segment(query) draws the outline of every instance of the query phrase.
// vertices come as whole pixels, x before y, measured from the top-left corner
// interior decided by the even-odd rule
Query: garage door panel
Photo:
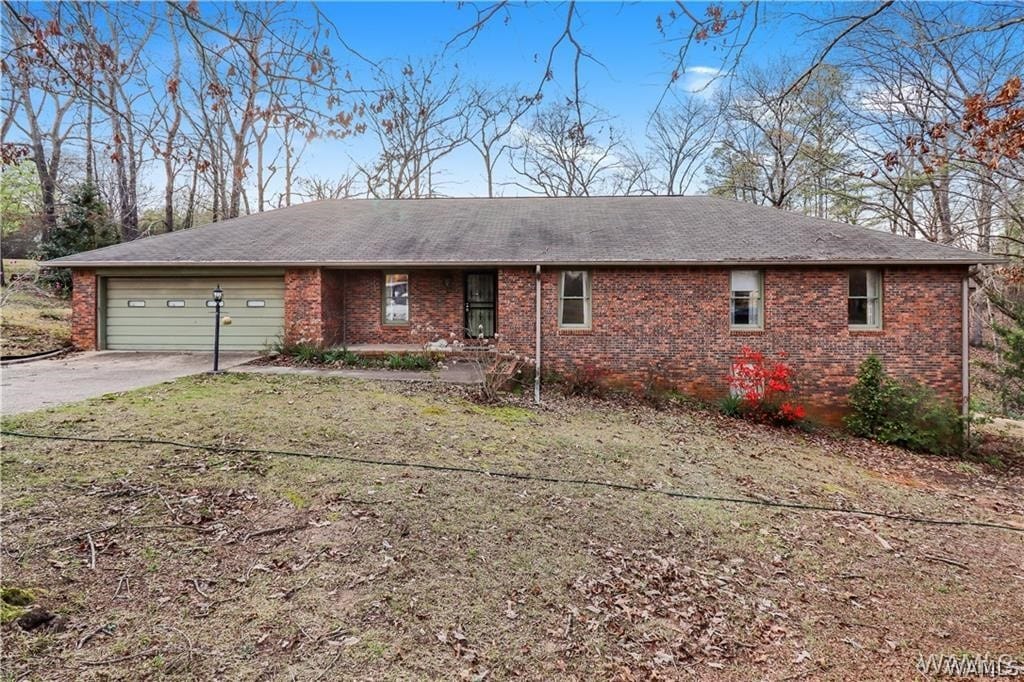
[[[200,317],[194,313],[186,315],[179,315],[159,310],[146,311],[142,310],[108,310],[107,321],[128,324],[148,324],[152,323],[169,325],[182,324],[205,324],[212,328],[214,321],[214,315],[212,311],[204,317]],[[283,311],[271,311],[261,312],[222,311],[222,317],[226,315],[231,317],[233,324],[245,324],[249,322],[265,323],[268,321],[281,320]]]
[[[106,347],[113,350],[210,350],[213,343],[215,309],[206,305],[206,301],[212,300],[212,290],[219,285],[224,292],[225,305],[221,308],[222,316],[231,316],[232,324],[221,327],[221,348],[227,350],[261,350],[278,341],[283,334],[284,308],[284,283],[281,277],[209,278],[164,278],[111,278],[107,280],[105,313]],[[245,301],[261,301],[264,305],[248,307]],[[168,306],[166,301],[183,301],[182,306]],[[145,303],[130,307],[129,301]]]

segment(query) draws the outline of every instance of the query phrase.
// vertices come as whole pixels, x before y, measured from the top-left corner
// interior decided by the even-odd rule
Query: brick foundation
[[[98,281],[95,271],[82,269],[72,271],[72,346],[79,350],[98,350],[98,336],[97,331],[98,311],[97,307],[98,295]]]

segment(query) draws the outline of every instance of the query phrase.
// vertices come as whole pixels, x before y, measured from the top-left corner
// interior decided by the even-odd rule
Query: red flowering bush
[[[793,370],[788,364],[780,360],[770,360],[762,353],[745,346],[733,360],[730,374],[728,378],[730,393],[728,412],[772,423],[791,424],[801,420],[807,415],[804,407],[786,398],[792,391]]]

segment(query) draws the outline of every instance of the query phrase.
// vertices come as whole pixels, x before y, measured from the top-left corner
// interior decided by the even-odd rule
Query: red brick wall
[[[284,277],[285,287],[284,316],[285,320],[285,342],[290,343],[308,342],[318,344],[324,342],[322,279],[321,270],[316,268],[286,270]]]
[[[448,338],[452,332],[462,339],[464,318],[463,272],[455,270],[396,270],[387,272],[408,272],[410,277],[409,290],[410,322],[406,325],[383,325],[382,311],[384,270],[350,270],[342,274],[344,307],[344,341],[348,344],[420,344],[440,338]]]
[[[585,331],[557,329],[557,270],[546,269],[543,274],[543,362],[546,370],[566,371],[574,364],[591,363],[608,371],[611,379],[638,386],[652,375],[668,381],[684,391],[713,399],[724,395],[731,359],[744,344],[771,354],[785,352],[798,374],[800,396],[818,418],[833,419],[843,410],[858,364],[872,351],[881,356],[892,374],[919,379],[958,402],[961,388],[961,283],[964,267],[894,267],[883,270],[883,330],[865,332],[850,331],[846,319],[847,268],[811,267],[778,267],[765,270],[765,329],[756,333],[729,330],[729,268],[595,269],[592,273],[593,329]],[[285,275],[285,339],[328,344],[419,343],[463,332],[463,273],[456,270],[410,270],[410,325],[382,325],[382,270],[324,270],[310,268],[289,270]],[[534,344],[534,274],[531,268],[509,268],[498,271],[498,331],[503,346],[532,356]],[[72,339],[76,348],[89,350],[97,348],[97,276],[91,269],[73,272]]]
[[[542,276],[542,360],[546,369],[564,372],[573,365],[588,362],[608,371],[613,381],[639,386],[651,375],[667,381],[683,391],[710,399],[726,394],[730,361],[744,344],[768,353],[785,352],[798,374],[800,395],[815,417],[833,422],[842,412],[859,363],[871,352],[879,354],[892,374],[920,379],[958,403],[961,385],[961,268],[886,268],[883,274],[883,330],[864,332],[851,331],[847,324],[847,268],[782,268],[765,270],[765,331],[731,332],[729,321],[729,268],[691,268],[599,269],[592,271],[592,330],[558,330],[557,270],[546,270]],[[503,344],[521,353],[533,354],[534,295],[532,270],[504,269],[499,274],[499,330]]]
[[[97,324],[98,320],[97,313],[97,278],[94,270],[73,270],[72,275],[72,345],[79,350],[96,350],[98,346]]]
[[[322,343],[329,345],[339,344],[342,340],[344,301],[343,279],[344,273],[338,270],[321,270],[321,279]]]

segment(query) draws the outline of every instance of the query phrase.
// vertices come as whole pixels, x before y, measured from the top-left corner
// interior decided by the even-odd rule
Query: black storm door
[[[465,302],[465,315],[464,322],[466,336],[475,338],[481,336],[488,338],[494,337],[496,326],[497,273],[493,271],[484,272],[469,272],[465,274],[464,288]]]

